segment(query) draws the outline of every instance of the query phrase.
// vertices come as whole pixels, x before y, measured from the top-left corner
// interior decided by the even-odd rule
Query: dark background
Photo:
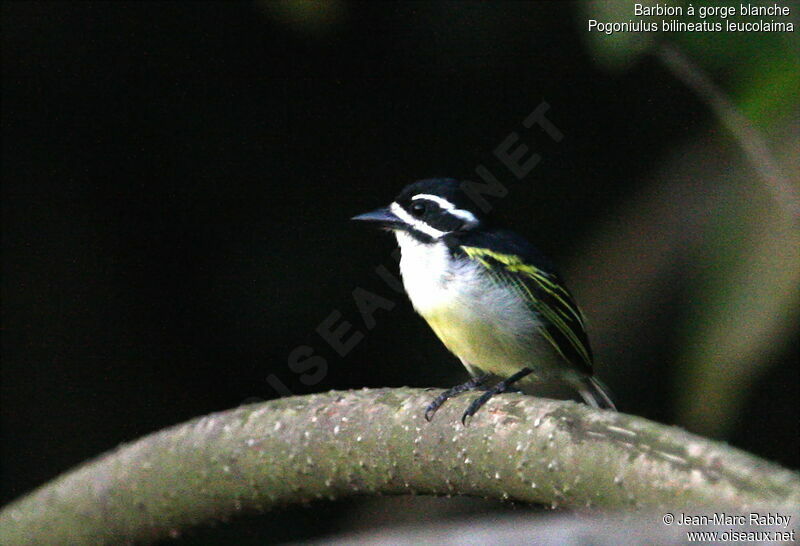
[[[266,378],[272,373],[295,394],[370,386],[449,386],[465,375],[412,308],[373,272],[380,263],[395,272],[392,237],[349,222],[349,217],[387,203],[409,181],[437,175],[474,179],[481,163],[507,184],[510,196],[495,201],[495,211],[562,265],[568,281],[594,288],[612,306],[620,294],[603,292],[606,280],[575,269],[599,225],[625,226],[627,205],[675,150],[693,140],[724,138],[707,107],[652,56],[644,56],[624,71],[603,68],[586,42],[579,6],[566,3],[330,3],[321,15],[293,10],[292,3],[8,2],[3,4],[2,123],[2,502],[8,501],[90,457],[152,431],[252,399],[278,396]],[[678,280],[677,265],[665,274],[652,303],[613,326],[617,336],[593,336],[599,374],[612,387],[623,411],[682,425],[674,394],[682,388],[674,368],[680,341],[673,327],[692,296]],[[747,392],[744,405],[721,438],[790,467],[798,468],[797,322],[779,340]],[[338,529],[334,522],[358,502],[271,514],[231,530],[244,536],[262,528],[277,538],[305,537]],[[544,159],[524,181],[515,180],[492,152],[513,130]],[[314,330],[335,309],[366,336],[352,352],[341,358]],[[287,355],[300,344],[327,358],[328,370],[322,381],[307,386],[287,366]],[[376,312],[377,327],[368,332],[351,298],[357,286],[396,301],[395,310]],[[551,105],[548,116],[566,136],[557,145],[538,129],[525,130],[520,123],[543,99]],[[594,300],[575,290],[591,322]],[[200,531],[193,540],[214,541],[215,531]],[[637,270],[612,271],[623,279],[636,279]],[[593,249],[593,260],[604,262],[603,249]]]

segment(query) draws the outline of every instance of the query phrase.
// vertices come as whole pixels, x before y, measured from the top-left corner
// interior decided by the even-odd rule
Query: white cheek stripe
[[[411,226],[415,229],[430,236],[435,239],[442,237],[446,232],[441,231],[434,228],[428,224],[413,217],[407,212],[398,203],[394,202],[390,206],[390,211],[407,224]]]
[[[455,208],[455,205],[442,197],[430,194],[418,194],[412,197],[412,200],[421,199],[426,199],[435,202],[443,209],[448,211],[453,215],[463,220],[468,223],[466,224],[473,225],[477,224],[477,219],[470,211]]]

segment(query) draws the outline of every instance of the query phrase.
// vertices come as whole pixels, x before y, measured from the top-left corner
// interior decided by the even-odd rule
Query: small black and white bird
[[[401,251],[400,270],[405,289],[415,309],[428,323],[447,348],[458,357],[471,375],[470,381],[445,391],[428,406],[424,415],[428,420],[447,399],[459,393],[480,388],[492,377],[500,381],[472,402],[463,415],[463,423],[494,395],[516,388],[524,392],[540,382],[558,381],[574,387],[586,403],[594,407],[616,409],[607,390],[593,375],[593,360],[581,312],[551,263],[520,235],[499,227],[483,214],[455,179],[427,179],[408,185],[389,206],[352,218],[361,221],[372,222],[395,233]]]

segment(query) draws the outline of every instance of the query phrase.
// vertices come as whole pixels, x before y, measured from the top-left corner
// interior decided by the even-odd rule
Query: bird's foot
[[[471,418],[474,414],[494,396],[514,389],[512,388],[513,384],[533,372],[530,368],[524,368],[507,379],[501,381],[474,400],[472,402],[462,416],[462,424],[466,427],[467,419]]]
[[[481,388],[488,377],[488,375],[481,375],[472,378],[463,384],[457,385],[445,391],[436,397],[427,407],[424,414],[426,420],[430,422],[432,419],[436,411],[450,398],[464,392]]]

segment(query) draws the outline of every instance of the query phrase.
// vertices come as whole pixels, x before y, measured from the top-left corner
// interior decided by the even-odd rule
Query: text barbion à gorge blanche
[[[644,18],[625,21],[601,21],[589,19],[589,31],[610,34],[623,32],[794,32],[794,24],[790,19],[791,7],[776,3],[769,5],[757,5],[746,3],[735,5],[720,5],[690,4],[686,6],[657,3],[653,5],[634,3],[631,15]]]

